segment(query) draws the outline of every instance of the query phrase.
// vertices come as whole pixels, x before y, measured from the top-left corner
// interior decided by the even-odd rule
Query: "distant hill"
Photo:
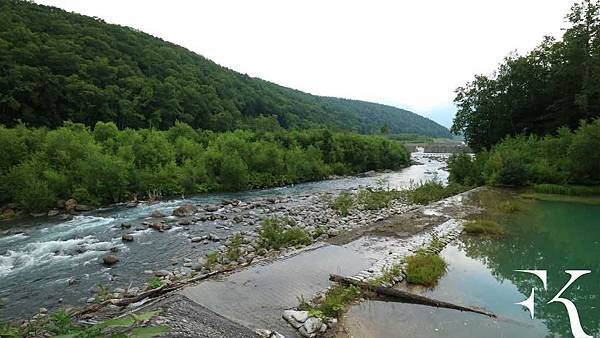
[[[315,96],[232,71],[186,49],[134,29],[106,23],[100,19],[67,12],[60,9],[17,0],[0,0],[0,123],[11,126],[19,120],[33,126],[58,127],[66,120],[94,125],[96,121],[114,121],[119,127],[167,129],[177,120],[185,122],[194,127],[221,131],[255,126],[258,121],[276,121],[285,129],[319,127],[373,134],[386,125],[390,133],[414,133],[435,137],[449,137],[449,131],[444,127],[428,119],[408,111],[389,106],[361,101]],[[262,116],[271,119],[256,119]]]

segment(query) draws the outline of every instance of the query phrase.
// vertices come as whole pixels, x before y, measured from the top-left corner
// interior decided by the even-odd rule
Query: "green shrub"
[[[445,273],[447,264],[442,258],[437,255],[425,254],[416,254],[407,258],[406,278],[409,283],[427,286],[433,286],[441,276]]]
[[[452,182],[467,186],[478,186],[485,183],[482,172],[483,172],[483,166],[487,157],[487,153],[481,152],[474,157],[469,154],[461,153],[451,155],[448,161],[449,177],[449,181]]]
[[[340,215],[345,216],[350,214],[350,210],[353,206],[354,202],[354,200],[351,194],[347,192],[343,192],[335,198],[331,204],[330,202],[330,207],[338,212]]]
[[[401,192],[396,190],[392,190],[376,189],[369,188],[365,189],[361,189],[358,193],[357,196],[357,203],[365,209],[370,210],[377,210],[385,208],[389,206],[392,201],[401,197]]]
[[[148,129],[132,129],[118,130],[113,123],[99,122],[93,130],[81,124],[67,123],[55,130],[28,128],[21,125],[11,129],[0,126],[0,204],[15,202],[28,212],[46,211],[56,205],[57,200],[75,198],[82,204],[105,204],[127,200],[134,196],[151,199],[218,190],[236,191],[251,188],[263,188],[326,178],[335,171],[350,174],[371,170],[401,167],[409,164],[409,154],[401,144],[381,137],[344,133],[332,133],[322,130],[286,131],[278,127],[271,132],[266,131],[256,132],[238,130],[231,132],[216,133],[196,130],[180,122],[167,131]]]
[[[227,248],[227,258],[231,261],[236,261],[240,258],[241,254],[241,247],[243,239],[243,236],[240,234],[236,234],[231,238],[231,242]]]
[[[428,204],[460,193],[466,190],[466,188],[459,184],[455,183],[451,183],[444,187],[439,181],[428,181],[426,182],[411,188],[403,192],[405,198],[409,203],[418,204]]]
[[[149,290],[156,289],[162,286],[163,285],[163,281],[159,278],[157,277],[153,277],[148,281],[148,285],[147,289]]]
[[[473,234],[500,235],[501,235],[505,232],[503,228],[499,226],[496,222],[484,220],[477,220],[475,221],[470,221],[464,225],[464,230],[466,233]]]
[[[296,227],[292,220],[284,218],[282,219],[274,218],[270,218],[262,221],[259,231],[259,235],[262,241],[264,247],[276,250],[292,246],[303,245],[311,244],[311,240],[308,234],[303,229]]]
[[[351,286],[335,285],[329,289],[324,298],[316,308],[319,311],[324,315],[328,317],[338,317],[350,303],[360,296],[361,292],[359,288],[355,286]]]

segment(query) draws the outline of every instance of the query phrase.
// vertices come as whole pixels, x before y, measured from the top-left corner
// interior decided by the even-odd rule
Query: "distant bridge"
[[[409,152],[441,153],[472,153],[472,150],[466,144],[457,142],[449,142],[447,143],[406,143],[405,146]]]

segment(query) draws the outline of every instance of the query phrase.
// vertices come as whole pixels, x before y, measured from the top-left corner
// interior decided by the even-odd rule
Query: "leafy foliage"
[[[439,181],[433,180],[422,183],[403,192],[404,194],[404,198],[409,202],[415,204],[426,204],[452,196],[462,192],[466,190],[466,187],[456,183],[451,183],[446,186],[442,185]]]
[[[279,129],[300,129],[320,127],[375,135],[384,125],[390,133],[414,133],[437,137],[447,137],[450,131],[435,122],[405,110],[373,103],[315,96],[232,71],[183,48],[131,28],[108,24],[100,19],[88,17],[27,1],[13,0],[0,0],[0,17],[0,123],[11,126],[20,121],[32,126],[60,127],[65,120],[93,126],[99,121],[112,121],[120,128],[145,128],[168,129],[177,121],[185,122],[195,128],[224,131],[242,128],[260,131],[275,131]]]
[[[462,133],[470,147],[477,151],[490,148],[508,135],[514,136],[521,134],[542,136],[554,132],[561,126],[575,128],[581,120],[588,120],[600,116],[600,2],[596,0],[584,0],[573,5],[567,17],[569,24],[560,41],[547,36],[540,45],[526,55],[510,54],[492,76],[477,75],[474,80],[458,88],[455,100],[458,110],[451,129],[455,133]],[[522,170],[521,163],[508,164],[505,179],[519,184],[523,177],[517,176]]]
[[[152,277],[148,282],[147,290],[148,288],[148,290],[155,289],[156,289],[162,286],[163,285],[163,281],[160,278],[156,277]]]
[[[132,313],[126,317],[110,319],[87,327],[83,327],[74,324],[70,315],[64,310],[60,310],[47,317],[30,322],[26,325],[14,326],[8,323],[0,323],[0,337],[5,337],[9,338],[37,336],[50,336],[58,338],[87,338],[112,337],[151,338],[170,331],[167,326],[139,326],[144,323],[160,314],[160,311],[145,312],[138,314]]]
[[[596,150],[600,148],[600,118],[589,123],[584,122],[573,132],[566,128],[561,128],[557,131],[555,136],[548,136],[541,138],[533,135],[525,136],[508,137],[492,148],[489,152],[477,156],[474,161],[465,156],[458,161],[451,161],[449,165],[451,179],[466,182],[474,182],[483,179],[487,184],[494,185],[521,186],[532,184],[545,184],[537,186],[538,192],[545,193],[583,194],[591,189],[568,187],[563,184],[595,185],[600,183],[600,153]]]
[[[0,174],[0,203],[17,202],[30,211],[44,211],[54,206],[57,200],[75,198],[79,203],[92,204],[112,203],[138,196],[155,197],[197,193],[215,190],[237,190],[268,187],[325,178],[332,174],[347,174],[379,169],[403,167],[409,163],[409,155],[401,144],[381,137],[342,133],[331,133],[326,130],[259,132],[241,131],[218,133],[195,130],[186,124],[178,122],[166,131],[149,129],[133,130],[119,130],[114,123],[98,122],[93,130],[81,124],[68,123],[55,130],[28,128],[22,125],[11,128],[0,127]]]

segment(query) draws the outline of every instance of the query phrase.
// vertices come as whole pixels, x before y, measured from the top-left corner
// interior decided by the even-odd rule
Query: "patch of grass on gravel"
[[[320,303],[314,310],[318,311],[328,317],[337,317],[344,312],[346,307],[360,296],[361,292],[360,288],[353,286],[335,285],[329,289]]]
[[[451,183],[444,187],[441,182],[433,180],[421,184],[404,191],[406,201],[413,204],[418,204],[425,205],[457,194],[468,190],[468,188],[459,184]]]
[[[307,232],[300,228],[296,227],[294,221],[288,218],[270,218],[262,221],[261,227],[259,230],[259,235],[264,247],[276,250],[292,246],[307,245],[311,243],[311,240]]]
[[[349,215],[352,208],[354,204],[354,198],[349,192],[343,192],[339,195],[329,204],[331,208],[337,211],[341,216],[345,216]]]
[[[423,285],[429,287],[434,286],[437,281],[446,271],[447,263],[438,255],[418,253],[418,254],[408,257],[407,260],[406,279],[408,283]]]

